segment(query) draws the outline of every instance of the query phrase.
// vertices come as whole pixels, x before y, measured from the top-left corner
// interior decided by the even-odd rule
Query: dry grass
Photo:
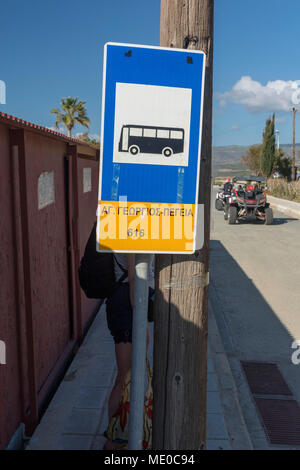
[[[216,177],[214,180],[214,185],[222,186],[225,183],[226,179],[227,178]]]
[[[268,179],[268,194],[277,197],[285,199],[296,202],[300,202],[300,181],[294,182],[290,182],[290,183],[283,179]]]

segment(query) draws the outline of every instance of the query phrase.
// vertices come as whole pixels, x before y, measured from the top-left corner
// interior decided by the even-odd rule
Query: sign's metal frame
[[[204,96],[205,75],[206,63],[206,54],[202,51],[182,49],[135,44],[107,42],[104,47],[103,66],[102,100],[101,123],[101,135],[100,139],[101,145],[100,153],[99,176],[99,187],[98,200],[101,201],[103,165],[103,152],[105,112],[105,101],[106,79],[107,49],[108,46],[121,46],[131,48],[156,49],[160,50],[173,51],[184,53],[199,54],[203,55],[203,61],[201,94],[200,118],[198,152],[197,173],[195,200],[195,207],[193,247],[193,251],[162,251],[152,250],[154,251],[146,250],[114,250],[115,252],[122,253],[139,253],[176,254],[192,254],[195,250],[199,248],[196,241],[197,229],[199,229],[199,220],[198,222],[199,207],[198,201],[199,187],[201,154],[202,130],[203,118]],[[97,225],[97,240],[99,240],[99,223]],[[107,252],[110,250],[99,250],[97,246],[99,252]],[[99,222],[98,214],[98,209],[97,212],[97,218]]]

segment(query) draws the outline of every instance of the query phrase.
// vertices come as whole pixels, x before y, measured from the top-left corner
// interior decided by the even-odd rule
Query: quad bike
[[[215,208],[219,211],[224,210],[225,207],[227,203],[228,199],[231,195],[227,193],[223,193],[225,192],[222,190],[221,190],[217,192],[215,202]]]
[[[228,221],[229,224],[235,224],[237,220],[253,218],[264,221],[266,225],[271,225],[273,222],[273,212],[266,200],[267,188],[265,185],[266,179],[262,177],[242,177],[240,178],[235,178],[235,186],[232,191],[231,195],[226,205],[224,205],[224,219]],[[247,183],[243,185],[240,183],[246,183]]]

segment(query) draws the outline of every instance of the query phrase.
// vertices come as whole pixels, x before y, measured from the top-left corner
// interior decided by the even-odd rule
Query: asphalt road
[[[276,363],[299,404],[300,404],[300,365],[292,364],[292,355],[294,351],[291,347],[294,340],[300,340],[300,221],[282,213],[274,212],[274,223],[271,227],[255,221],[230,225],[224,220],[223,213],[214,209],[214,203],[212,208],[211,249],[210,258],[211,288],[210,295],[213,304],[217,322],[238,390],[241,406],[254,448],[275,448],[269,445],[240,364],[241,360]]]

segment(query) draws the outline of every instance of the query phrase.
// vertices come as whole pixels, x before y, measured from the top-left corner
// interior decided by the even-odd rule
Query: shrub
[[[300,181],[292,182],[288,182],[284,179],[268,179],[268,194],[277,197],[289,200],[291,201],[300,202]]]

